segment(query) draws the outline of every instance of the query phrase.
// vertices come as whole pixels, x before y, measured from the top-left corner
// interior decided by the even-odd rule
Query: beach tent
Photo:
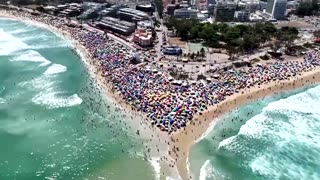
[[[186,58],[182,58],[182,62],[187,63],[188,63],[189,60]]]
[[[186,87],[187,86],[189,85],[185,82],[181,84],[183,85],[182,86]]]
[[[219,75],[217,74],[213,75],[213,77],[217,79],[218,77],[219,79]]]

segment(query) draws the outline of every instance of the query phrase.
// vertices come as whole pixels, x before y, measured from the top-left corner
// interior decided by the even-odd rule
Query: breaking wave
[[[45,93],[41,93],[37,94],[33,99],[32,97],[32,102],[38,105],[45,105],[45,106],[50,108],[50,109],[54,108],[69,107],[79,105],[82,103],[82,99],[76,94],[75,94],[71,96],[59,96],[58,93],[52,92],[43,92]]]
[[[0,50],[0,55],[4,56],[5,55],[9,55],[16,52],[27,48],[28,46],[28,45],[24,43],[24,42],[17,38],[6,32],[2,29],[0,29],[0,45],[1,43]]]
[[[261,176],[265,179],[320,179],[320,171],[318,171],[320,167],[319,157],[320,147],[320,113],[319,109],[320,105],[320,85],[303,92],[271,103],[267,107],[263,108],[261,113],[251,118],[241,127],[237,135],[228,138],[220,142],[218,150],[221,152],[231,153],[236,157],[244,157],[243,162],[251,171],[255,176]]]
[[[0,99],[0,104],[2,104],[6,103],[5,99],[1,98]]]
[[[160,180],[160,168],[161,170],[160,164],[160,160],[159,162],[160,158],[158,157],[152,157],[151,161],[150,159],[149,161],[152,166],[153,166],[155,173],[155,180]]]
[[[25,61],[36,62],[41,63],[40,66],[45,66],[51,64],[51,62],[45,58],[39,53],[37,51],[31,50],[27,50],[29,51],[26,51],[16,57],[13,58],[12,61]]]
[[[59,64],[52,64],[44,73],[44,75],[50,75],[57,74],[67,71],[67,67],[64,66]]]

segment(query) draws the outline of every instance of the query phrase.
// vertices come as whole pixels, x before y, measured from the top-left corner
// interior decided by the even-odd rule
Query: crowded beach
[[[27,12],[6,10],[8,14],[27,18],[50,25],[69,33],[71,37],[85,47],[89,53],[89,63],[99,68],[97,73],[101,73],[105,81],[111,89],[111,91],[119,93],[125,102],[131,106],[132,110],[140,112],[146,116],[149,123],[170,134],[184,128],[198,115],[200,115],[211,106],[217,105],[226,99],[227,97],[237,93],[243,93],[245,88],[257,87],[275,81],[286,80],[300,75],[301,73],[313,70],[320,66],[320,52],[311,50],[306,53],[302,61],[283,61],[279,60],[268,64],[260,64],[244,68],[237,68],[219,71],[213,79],[195,81],[185,80],[174,80],[160,63],[154,62],[143,62],[138,64],[132,63],[132,48],[118,42],[102,33],[85,28],[81,25],[77,26],[70,26],[67,20],[48,15],[33,15]],[[146,57],[152,57],[148,52],[144,52]]]

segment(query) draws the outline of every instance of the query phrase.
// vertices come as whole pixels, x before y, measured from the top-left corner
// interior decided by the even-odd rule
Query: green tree
[[[190,38],[192,39],[196,39],[200,38],[200,34],[202,26],[198,24],[194,26],[191,28],[190,34]]]
[[[234,59],[234,54],[238,53],[237,52],[237,48],[234,46],[230,45],[226,45],[226,49],[228,53],[229,57],[230,60]]]
[[[238,39],[240,38],[240,33],[239,29],[235,28],[230,28],[223,36],[224,43],[225,41],[226,43],[231,45],[236,46],[238,45],[237,40]]]
[[[297,9],[296,14],[301,17],[306,16],[316,15],[319,14],[319,1],[317,0],[312,0],[310,1],[304,1],[300,3]]]
[[[225,33],[229,30],[229,26],[225,23],[221,23],[217,24],[218,31],[221,33]]]
[[[190,58],[191,59],[193,60],[195,57],[195,53],[191,53]]]
[[[240,46],[242,50],[243,49],[246,52],[251,52],[255,49],[259,47],[259,43],[256,37],[257,36],[248,35],[250,34],[245,34],[242,39],[242,42]]]
[[[162,0],[155,0],[154,2],[159,16],[162,20],[163,16],[163,11],[164,7],[163,9],[163,4]]]
[[[278,32],[276,36],[276,38],[283,44],[284,42],[286,49],[291,46],[293,41],[298,38],[298,33],[299,33],[297,29],[294,27],[282,27]]]
[[[240,24],[242,25],[238,25],[234,27],[234,28],[238,30],[240,34],[240,36],[244,36],[242,35],[249,33],[247,32],[251,31],[251,26]]]

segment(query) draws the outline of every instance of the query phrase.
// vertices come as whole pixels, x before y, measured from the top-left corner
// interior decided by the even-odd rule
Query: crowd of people
[[[250,68],[235,69],[220,71],[217,75],[215,79],[208,81],[199,81],[195,83],[186,80],[181,83],[173,80],[165,69],[156,63],[142,63],[136,66],[132,61],[132,49],[108,37],[102,33],[94,32],[80,26],[68,26],[68,22],[59,18],[47,15],[34,16],[30,14],[23,14],[23,16],[30,16],[29,18],[54,26],[66,32],[70,33],[72,37],[83,45],[88,51],[91,57],[90,63],[99,66],[100,71],[107,82],[112,83],[112,90],[120,92],[121,96],[134,110],[145,113],[151,124],[158,127],[162,130],[171,133],[186,126],[188,122],[192,121],[195,115],[200,114],[209,107],[217,104],[222,101],[228,96],[241,91],[245,88],[256,86],[274,81],[288,79],[320,66],[320,53],[316,51],[310,51],[306,53],[303,61],[279,61],[266,65],[257,65]],[[14,11],[10,13],[24,13]]]

